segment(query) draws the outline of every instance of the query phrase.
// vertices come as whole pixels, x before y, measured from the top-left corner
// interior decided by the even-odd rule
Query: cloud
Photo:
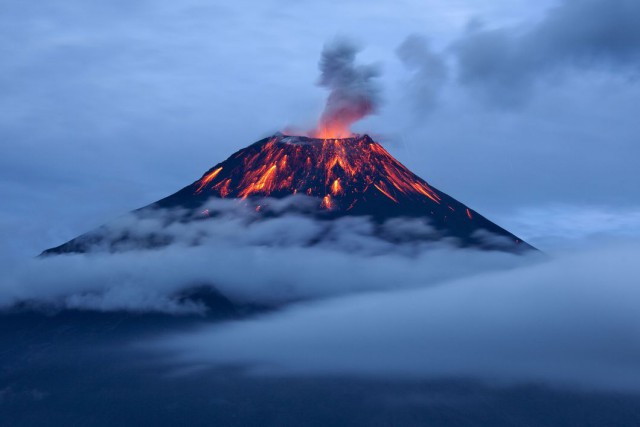
[[[407,91],[411,98],[416,109],[422,116],[434,109],[437,105],[439,96],[442,89],[448,78],[449,70],[447,65],[443,56],[434,52],[431,48],[427,39],[417,35],[411,35],[397,48],[396,53],[403,64],[412,74],[407,84]]]
[[[573,206],[558,204],[549,206],[539,206],[520,209],[511,215],[500,218],[499,222],[509,229],[517,229],[523,239],[537,247],[580,247],[586,245],[597,245],[607,240],[640,236],[640,208],[619,206],[614,209],[602,206]]]
[[[473,378],[495,383],[544,382],[550,385],[640,391],[640,315],[637,309],[640,247],[639,240],[586,251],[567,253],[546,262],[514,269],[469,277],[432,287],[357,295],[297,306],[274,314],[161,338],[150,344],[151,350],[172,353],[171,360],[180,364],[206,366],[243,365],[252,373],[279,375],[330,375],[384,378]]]
[[[269,220],[255,221],[255,211],[230,200],[217,200],[209,205],[211,215],[215,210],[216,218],[186,222],[179,220],[169,221],[166,214],[126,215],[101,230],[106,239],[89,253],[50,256],[5,265],[0,283],[0,307],[7,308],[19,303],[100,310],[157,311],[173,313],[203,312],[204,307],[183,298],[184,290],[207,285],[234,302],[267,305],[277,305],[368,290],[386,290],[433,285],[443,280],[494,269],[507,268],[530,262],[530,258],[504,253],[457,249],[452,241],[428,242],[421,240],[432,235],[433,231],[429,225],[417,219],[395,219],[381,225],[372,223],[368,218],[347,218],[331,221],[323,221],[296,214],[285,215]],[[286,202],[276,200],[270,209],[281,210]],[[174,211],[175,219],[181,218],[180,211]],[[111,240],[122,241],[115,245],[108,244]],[[157,245],[149,245],[149,235]]]
[[[636,75],[640,61],[640,28],[637,24],[637,18],[640,14],[640,3],[634,0],[564,0],[557,6],[552,8],[540,22],[528,28],[517,27],[505,28],[486,28],[478,22],[471,23],[467,32],[453,44],[453,53],[458,65],[459,79],[462,84],[476,90],[490,101],[503,106],[511,106],[521,104],[527,100],[536,84],[547,78],[554,78],[566,70],[609,69],[617,74]]]

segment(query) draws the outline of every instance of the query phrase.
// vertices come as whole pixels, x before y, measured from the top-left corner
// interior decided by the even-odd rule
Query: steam
[[[322,137],[346,137],[351,135],[350,126],[355,122],[376,111],[379,102],[378,97],[379,90],[373,79],[379,75],[379,68],[374,65],[355,65],[355,58],[360,49],[350,41],[344,40],[337,40],[324,46],[319,66],[321,73],[319,85],[330,90],[326,105],[321,117],[318,128],[315,132],[315,136]]]

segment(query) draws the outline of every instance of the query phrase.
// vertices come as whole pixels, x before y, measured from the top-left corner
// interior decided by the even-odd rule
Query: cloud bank
[[[370,293],[297,306],[275,314],[162,338],[149,346],[155,351],[172,352],[174,363],[203,366],[244,365],[251,373],[277,375],[337,375],[391,378],[474,378],[494,383],[541,382],[562,386],[640,391],[640,316],[636,303],[640,297],[638,257],[640,253],[640,242],[634,241],[587,251],[568,253],[543,263],[451,281],[440,286],[380,293]]]
[[[510,268],[531,261],[528,257],[496,252],[457,249],[453,241],[426,242],[422,239],[435,232],[428,224],[416,219],[395,219],[378,226],[366,218],[347,218],[331,221],[322,221],[298,214],[289,214],[266,220],[256,221],[255,210],[231,200],[217,200],[209,204],[208,214],[217,213],[215,218],[184,222],[181,211],[173,211],[173,218],[165,211],[124,216],[100,230],[107,239],[97,243],[89,253],[50,256],[6,265],[0,283],[0,307],[8,308],[18,303],[98,310],[158,311],[178,314],[203,312],[206,308],[183,299],[183,291],[196,287],[210,287],[234,302],[276,306],[296,301],[323,298],[368,290],[392,290],[410,287],[435,285],[443,280],[494,269]],[[284,209],[289,201],[272,202],[269,209]]]

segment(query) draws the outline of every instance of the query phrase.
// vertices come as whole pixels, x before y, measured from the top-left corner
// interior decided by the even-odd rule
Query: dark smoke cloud
[[[396,53],[404,65],[411,71],[412,75],[407,84],[408,92],[414,101],[414,106],[420,113],[428,113],[436,107],[440,93],[447,79],[449,72],[443,56],[434,52],[431,47],[427,39],[416,35],[411,35],[397,48]]]
[[[640,26],[637,21],[640,14],[640,2],[633,0],[563,0],[559,5],[549,10],[542,20],[533,25],[501,28],[489,28],[480,21],[474,20],[469,23],[466,33],[459,37],[446,49],[440,52],[432,52],[426,40],[416,36],[410,36],[397,48],[397,54],[406,67],[413,73],[409,83],[415,107],[424,112],[430,111],[435,105],[439,94],[446,82],[449,71],[447,59],[453,59],[458,82],[490,103],[504,107],[518,106],[527,102],[537,86],[542,83],[556,83],[566,78],[571,72],[606,71],[632,78],[637,77],[640,66]]]
[[[458,62],[460,83],[477,90],[491,102],[507,106],[520,104],[527,100],[535,85],[546,78],[555,78],[564,71],[572,69],[607,70],[637,75],[640,64],[640,26],[637,21],[640,14],[640,2],[633,0],[565,0],[559,5],[551,9],[541,21],[529,29],[517,28],[488,29],[479,24],[470,25],[468,32],[453,45],[453,53]]]
[[[330,90],[325,109],[321,116],[319,128],[320,133],[324,129],[343,129],[348,131],[351,124],[376,111],[379,100],[379,90],[373,79],[381,73],[376,65],[356,65],[355,58],[360,49],[351,41],[340,39],[325,45],[319,65],[321,73],[319,85]]]

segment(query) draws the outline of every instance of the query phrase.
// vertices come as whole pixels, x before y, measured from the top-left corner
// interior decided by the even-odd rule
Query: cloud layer
[[[255,221],[255,210],[231,200],[217,200],[209,204],[210,212],[217,211],[217,218],[185,222],[176,220],[182,215],[175,210],[173,220],[163,211],[138,215],[127,215],[103,228],[104,242],[127,238],[117,245],[98,244],[88,253],[49,256],[5,265],[0,284],[0,307],[9,307],[20,302],[53,306],[104,310],[157,311],[175,313],[202,312],[204,307],[196,306],[182,298],[182,291],[193,287],[210,286],[234,302],[274,305],[370,290],[387,290],[433,285],[447,279],[494,269],[508,268],[532,261],[527,257],[504,253],[457,249],[452,241],[426,242],[422,239],[434,232],[425,222],[414,219],[395,219],[376,227],[368,218],[347,218],[331,221],[321,221],[302,215],[290,214],[267,220]],[[148,236],[166,245],[149,249]],[[288,201],[273,202],[270,209],[282,209]]]
[[[311,304],[304,304],[270,315],[167,337],[152,343],[151,349],[174,353],[173,361],[182,364],[204,366],[244,365],[250,372],[277,375],[327,375],[402,378],[476,378],[490,383],[541,382],[562,386],[640,391],[640,315],[636,307],[640,292],[638,285],[640,242],[634,241],[585,251],[564,254],[546,262],[507,271],[485,274],[453,281],[433,287],[358,295]]]

